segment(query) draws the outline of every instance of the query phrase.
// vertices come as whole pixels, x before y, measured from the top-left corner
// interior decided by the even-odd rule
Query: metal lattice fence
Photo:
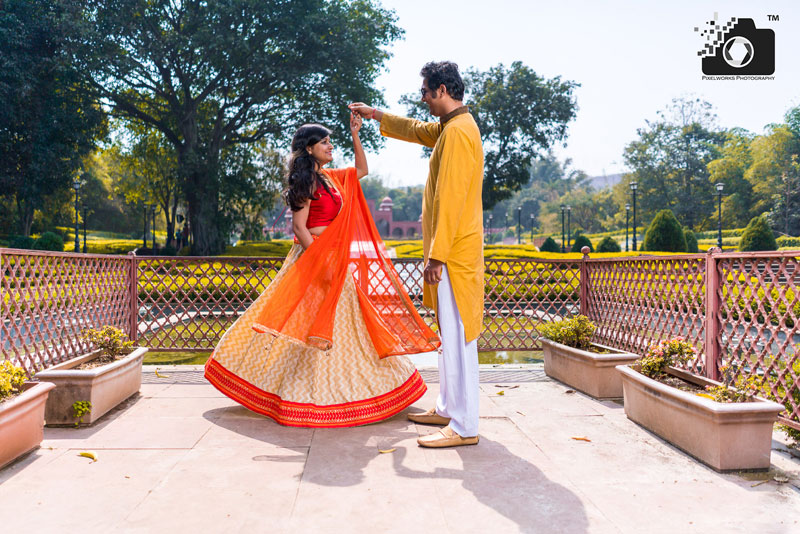
[[[540,350],[536,327],[542,323],[584,312],[598,325],[596,339],[602,343],[642,354],[651,343],[681,335],[697,346],[700,357],[690,365],[694,371],[718,379],[721,372],[743,377],[760,376],[778,400],[788,405],[781,421],[800,429],[800,358],[796,347],[800,344],[800,269],[796,252],[734,253],[566,260],[520,259],[486,259],[484,328],[478,343],[481,350]],[[268,286],[284,263],[282,258],[246,257],[150,257],[93,255],[0,249],[0,270],[3,274],[0,310],[0,341],[2,357],[22,365],[31,373],[85,352],[90,347],[79,335],[87,328],[110,324],[124,329],[132,339],[152,350],[211,351],[226,330]],[[394,265],[420,315],[436,330],[435,315],[422,305],[422,261],[417,259],[394,260]]]

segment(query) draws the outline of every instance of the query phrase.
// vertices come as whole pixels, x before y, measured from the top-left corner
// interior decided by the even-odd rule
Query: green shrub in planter
[[[609,252],[607,253],[621,252],[621,247],[611,236],[607,236],[601,240],[597,248],[597,252]]]
[[[664,340],[650,347],[645,355],[635,362],[640,365],[640,372],[644,375],[654,379],[657,379],[666,373],[668,367],[675,366],[684,365],[694,360],[697,355],[696,349],[682,337],[677,337],[672,339]]]
[[[772,230],[769,225],[765,216],[761,215],[752,219],[745,229],[739,243],[739,251],[768,251],[777,249],[777,243]]]
[[[552,237],[548,237],[538,249],[542,252],[552,252],[557,253],[562,251],[559,246],[556,242]]]
[[[591,339],[595,331],[596,327],[586,316],[578,315],[572,318],[559,321],[542,324],[537,329],[542,336],[554,342],[571,347],[583,350],[588,350],[591,345]]]
[[[682,229],[678,221],[671,210],[665,209],[658,212],[651,223],[646,232],[642,250],[651,251],[674,252],[687,252],[687,247],[686,240]]]
[[[686,242],[687,248],[687,252],[692,253],[698,253],[699,251],[698,242],[693,231],[689,229],[684,229],[684,234]]]
[[[35,240],[32,248],[36,250],[53,251],[64,251],[64,241],[62,237],[55,233],[50,231],[42,233],[40,237]]]
[[[588,246],[591,252],[595,251],[589,238],[578,232],[575,233],[574,241],[571,247],[571,252],[581,252],[581,250],[584,246]]]

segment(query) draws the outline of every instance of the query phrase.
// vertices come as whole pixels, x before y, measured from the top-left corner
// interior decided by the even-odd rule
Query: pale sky
[[[425,0],[382,0],[383,6],[396,10],[399,25],[406,30],[405,38],[392,46],[393,55],[376,84],[385,92],[389,111],[404,114],[406,109],[397,102],[402,94],[419,91],[421,65],[430,60],[454,60],[462,70],[471,67],[486,69],[501,62],[507,66],[517,59],[544,77],[559,76],[582,84],[576,93],[579,108],[576,120],[570,123],[567,147],[555,150],[559,158],[572,157],[574,167],[595,176],[626,171],[622,157],[625,145],[636,138],[636,129],[643,126],[676,97],[694,95],[713,103],[720,127],[740,126],[759,134],[768,123],[781,122],[787,109],[800,104],[800,2],[790,0],[753,2],[733,0],[655,1],[612,0],[512,1],[508,0],[444,2]],[[731,17],[752,18],[757,27],[775,30],[776,66],[774,81],[702,81],[701,63],[697,53],[706,41],[693,29],[712,19],[716,11],[723,22]],[[368,154],[370,169],[390,187],[423,184],[427,175],[427,160],[420,157],[420,147],[387,138],[384,150]],[[768,15],[778,15],[779,22],[768,21]]]

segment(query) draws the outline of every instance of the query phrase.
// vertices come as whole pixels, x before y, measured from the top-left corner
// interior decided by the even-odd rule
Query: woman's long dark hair
[[[284,191],[284,200],[292,211],[299,211],[308,199],[318,200],[314,195],[320,183],[330,195],[330,190],[322,175],[318,172],[315,158],[306,150],[331,134],[330,130],[319,124],[305,124],[299,128],[294,135],[291,146],[292,153],[288,165],[287,179],[288,185]]]

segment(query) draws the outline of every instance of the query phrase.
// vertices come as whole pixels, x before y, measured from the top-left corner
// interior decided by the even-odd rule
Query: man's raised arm
[[[417,143],[429,147],[433,147],[442,131],[442,125],[437,122],[433,123],[402,117],[381,111],[362,103],[358,102],[349,105],[350,110],[360,115],[364,118],[380,121],[380,131],[382,135],[400,140]]]

